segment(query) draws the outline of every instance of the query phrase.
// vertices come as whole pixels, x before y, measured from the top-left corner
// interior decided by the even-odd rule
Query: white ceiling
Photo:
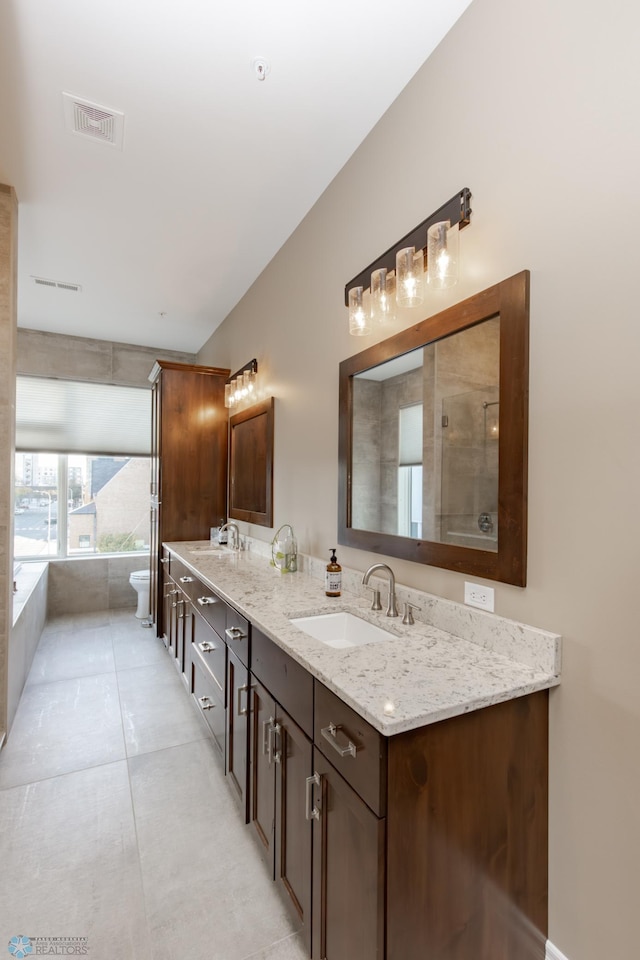
[[[20,201],[18,325],[29,328],[196,352],[247,290],[395,98],[467,6],[470,0],[405,0],[397,5],[374,0],[239,0],[223,3],[218,0],[111,0],[102,4],[79,0],[2,0],[0,7],[0,181],[15,186]],[[124,113],[123,150],[65,131],[62,92]],[[34,276],[82,286],[81,293],[35,285]],[[261,82],[251,66],[257,56],[268,60],[270,74]]]

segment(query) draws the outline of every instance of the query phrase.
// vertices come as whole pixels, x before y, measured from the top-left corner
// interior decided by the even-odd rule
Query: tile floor
[[[11,937],[87,937],[88,960],[269,960],[304,960],[306,954],[260,858],[249,828],[242,823],[207,728],[191,702],[161,642],[126,610],[61,617],[46,624],[8,741],[0,756],[0,955]]]

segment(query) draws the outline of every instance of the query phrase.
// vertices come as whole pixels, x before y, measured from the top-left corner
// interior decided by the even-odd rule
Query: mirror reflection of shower
[[[489,386],[463,392],[444,398],[442,408],[442,509],[440,517],[440,541],[463,545],[472,545],[491,550],[497,549],[499,402],[498,386]]]

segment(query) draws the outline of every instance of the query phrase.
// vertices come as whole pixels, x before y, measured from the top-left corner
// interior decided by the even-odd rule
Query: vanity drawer
[[[211,675],[201,664],[198,658],[194,657],[191,666],[191,680],[192,696],[211,732],[216,745],[223,756],[225,747],[225,726],[226,722],[224,701],[219,689]]]
[[[196,578],[195,584],[188,585],[192,588],[190,595],[195,609],[199,612],[206,621],[216,632],[221,639],[225,640],[225,633],[227,613],[227,604],[211,589]]]
[[[240,614],[233,608],[226,604],[226,618],[225,639],[229,649],[233,651],[245,667],[248,667],[250,662],[250,628],[249,621]]]
[[[194,612],[194,629],[192,645],[192,657],[200,661],[200,665],[205,667],[217,686],[224,705],[225,701],[226,655],[226,646],[224,642],[206,621],[198,612]]]
[[[189,570],[183,562],[171,553],[170,558],[170,563],[165,565],[165,567],[169,567],[170,574],[173,580],[181,585],[186,590],[189,585],[189,581],[182,582],[182,578],[186,577],[195,579],[195,575]]]
[[[252,673],[309,737],[313,737],[313,676],[253,625],[251,643],[251,663]]]
[[[353,788],[377,816],[385,816],[386,806],[387,740],[353,710],[316,679],[314,697],[314,744]]]

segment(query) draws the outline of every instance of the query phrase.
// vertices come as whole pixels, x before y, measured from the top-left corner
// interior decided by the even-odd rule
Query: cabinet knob
[[[204,641],[197,644],[201,652],[206,653],[215,651],[217,649],[214,644],[208,641]]]
[[[215,604],[219,602],[218,598],[210,596],[205,596],[197,598],[197,603],[201,606],[211,605]]]
[[[240,628],[236,627],[232,627],[225,630],[226,636],[233,640],[236,639],[243,639],[247,637],[247,634],[243,632]]]
[[[189,583],[194,582],[194,578],[190,576],[183,576],[179,578],[181,583]]]
[[[208,696],[203,696],[198,698],[198,702],[203,710],[209,710],[215,708],[216,704],[212,702]]]

